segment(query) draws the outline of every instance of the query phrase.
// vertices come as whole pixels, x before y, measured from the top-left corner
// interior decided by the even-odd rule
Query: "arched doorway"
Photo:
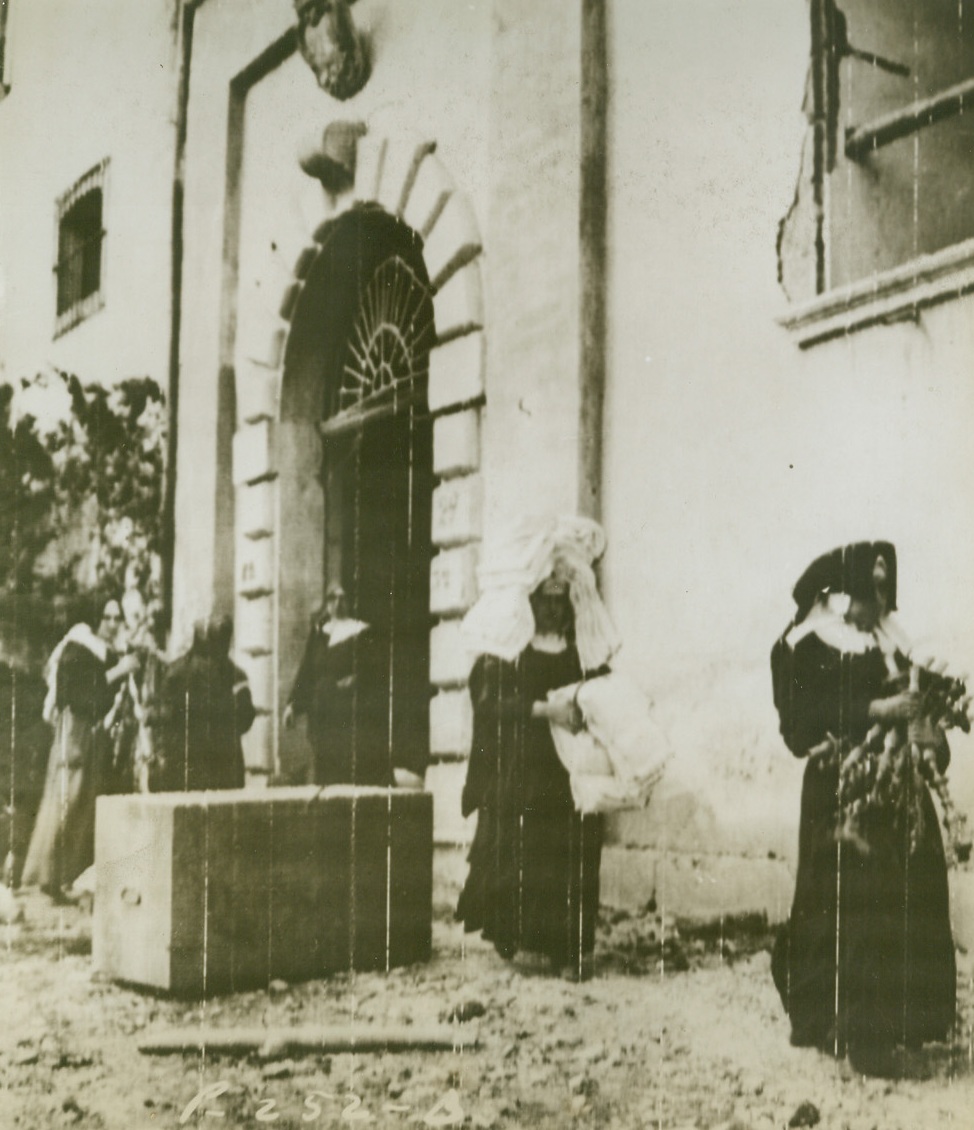
[[[289,463],[293,490],[281,492],[281,616],[282,674],[295,667],[296,643],[308,629],[307,607],[319,607],[329,584],[340,583],[346,591],[350,615],[368,623],[367,644],[357,652],[351,725],[355,779],[365,783],[389,778],[395,766],[423,774],[429,756],[431,506],[433,483],[432,427],[427,400],[429,353],[435,342],[433,302],[420,238],[406,223],[375,205],[362,205],[338,216],[320,236],[321,249],[308,271],[292,321],[284,358],[281,405],[282,463]]]
[[[233,441],[235,626],[238,658],[249,676],[258,716],[243,742],[251,781],[296,782],[306,778],[310,752],[303,731],[280,725],[308,635],[310,618],[322,601],[325,579],[342,545],[331,529],[326,537],[326,492],[331,496],[327,519],[333,526],[340,514],[336,482],[326,491],[328,473],[340,474],[341,451],[349,461],[367,454],[369,442],[354,456],[354,427],[345,438],[322,434],[321,422],[328,417],[324,379],[338,364],[328,350],[350,327],[368,262],[377,267],[374,250],[390,252],[378,239],[387,234],[420,280],[419,255],[431,284],[436,337],[429,357],[428,399],[433,434],[432,558],[429,565],[428,639],[415,640],[408,675],[416,678],[415,710],[430,710],[419,722],[429,735],[426,787],[436,795],[437,837],[451,843],[466,839],[459,801],[473,722],[466,685],[471,662],[460,633],[460,619],[477,595],[476,572],[485,501],[481,454],[486,395],[487,344],[479,226],[471,202],[436,155],[434,142],[368,133],[358,143],[354,186],[330,204],[330,218],[309,231],[304,213],[292,226],[276,223],[265,266],[238,295],[234,374],[239,415]],[[293,263],[285,287],[280,278],[281,260]],[[422,410],[412,406],[414,424],[422,422]],[[402,387],[392,397],[403,408]],[[428,659],[428,682],[419,686]],[[423,560],[414,543],[412,561]],[[325,563],[326,541],[333,553]]]

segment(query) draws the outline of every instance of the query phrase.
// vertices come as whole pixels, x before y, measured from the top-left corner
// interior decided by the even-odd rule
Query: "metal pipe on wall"
[[[184,171],[194,19],[199,0],[177,0],[175,15],[176,44],[179,63],[176,98],[171,235],[170,288],[170,330],[167,397],[167,449],[163,495],[161,545],[164,630],[168,632],[172,626],[175,546],[175,504],[178,428],[180,366],[181,300],[183,265]]]
[[[579,373],[578,513],[600,520],[602,507],[603,429],[606,365],[607,195],[607,115],[608,85],[606,0],[582,0],[581,52],[580,193],[579,234],[580,238],[579,303],[580,344]]]

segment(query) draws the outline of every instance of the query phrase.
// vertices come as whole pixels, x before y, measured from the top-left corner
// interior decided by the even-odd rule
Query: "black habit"
[[[245,783],[245,766],[240,738],[253,724],[255,712],[245,674],[225,655],[214,655],[195,647],[174,662],[165,676],[161,697],[163,765],[155,791],[183,791],[242,788]]]
[[[533,703],[545,699],[549,690],[578,681],[582,673],[574,646],[553,654],[527,647],[513,664],[485,655],[476,660],[469,683],[474,715],[473,745],[462,800],[463,815],[478,811],[477,827],[469,858],[469,874],[456,911],[468,932],[480,931],[506,959],[520,950],[546,955],[555,967],[574,966],[594,948],[602,838],[602,817],[582,817],[575,811],[567,772],[557,757],[547,719],[530,717]]]
[[[335,643],[331,640],[330,627],[328,623],[314,627],[309,637],[290,698],[290,704],[297,715],[307,715],[308,737],[313,753],[313,782],[323,785],[342,783],[371,786],[384,786],[391,783],[388,723],[388,679],[381,670],[387,652],[380,648],[372,631],[366,628]]]
[[[947,1037],[955,1017],[956,970],[949,915],[946,863],[937,815],[925,784],[922,788],[923,831],[912,853],[889,810],[868,812],[863,841],[836,841],[839,771],[835,758],[812,757],[806,765],[803,784],[796,887],[790,920],[780,932],[773,954],[773,977],[792,1024],[792,1043],[859,1055],[862,1061],[889,1053],[896,1044],[914,1045]],[[782,721],[782,734],[795,756],[803,757],[829,734],[858,744],[869,730],[869,702],[895,693],[882,651],[872,646],[860,654],[841,652],[810,631],[792,648],[782,637],[772,655],[776,702]]]

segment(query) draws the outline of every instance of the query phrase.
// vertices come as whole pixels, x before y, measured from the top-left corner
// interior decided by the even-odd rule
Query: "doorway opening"
[[[429,759],[429,679],[431,523],[433,478],[432,424],[427,403],[429,352],[435,341],[432,295],[418,234],[378,206],[357,207],[333,221],[305,281],[286,349],[282,393],[282,439],[287,443],[289,426],[295,438],[290,459],[294,490],[282,481],[282,529],[302,528],[305,533],[282,541],[280,655],[283,680],[300,657],[301,608],[312,610],[313,633],[326,592],[339,585],[345,592],[348,616],[369,626],[356,639],[347,709],[340,719],[335,744],[348,743],[346,776],[358,784],[388,783],[397,767],[422,775]],[[288,560],[303,544],[308,550],[303,563]],[[328,760],[327,750],[311,750],[315,761]],[[312,426],[318,443],[300,442]],[[289,584],[306,590],[288,598]],[[311,776],[323,780],[320,763]]]

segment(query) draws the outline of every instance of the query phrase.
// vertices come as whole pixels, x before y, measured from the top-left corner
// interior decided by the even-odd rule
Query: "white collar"
[[[368,628],[368,623],[359,620],[348,618],[343,618],[326,622],[322,629],[323,633],[327,635],[330,647],[335,646],[359,634]]]
[[[548,654],[558,654],[566,650],[568,645],[564,637],[556,634],[547,633],[545,634],[535,634],[531,641],[531,646],[534,650]]]
[[[75,625],[70,629],[61,644],[75,643],[85,648],[103,663],[107,662],[109,648],[107,642],[95,633],[88,624],[82,622]]]
[[[873,649],[880,649],[887,657],[898,651],[908,656],[911,644],[892,613],[885,615],[873,631],[863,631],[845,619],[850,600],[847,594],[836,593],[815,604],[801,623],[796,625],[787,633],[786,641],[793,650],[808,634],[815,634],[830,647],[847,654],[862,654]]]

